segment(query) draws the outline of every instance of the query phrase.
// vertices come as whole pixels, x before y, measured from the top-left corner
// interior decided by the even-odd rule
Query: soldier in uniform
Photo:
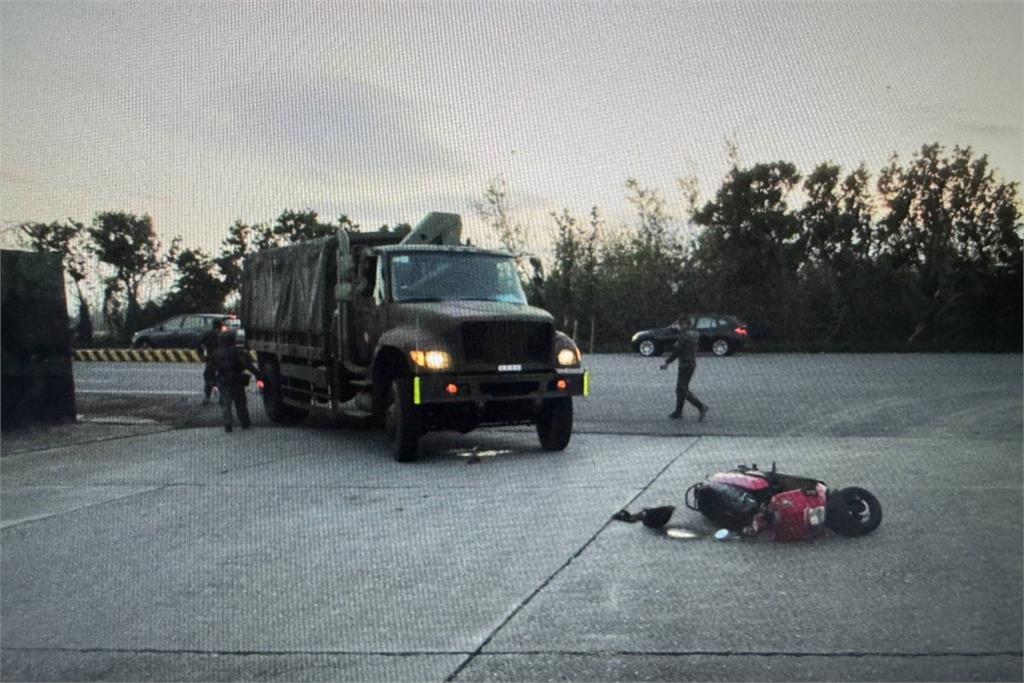
[[[225,432],[233,432],[233,424],[232,405],[237,413],[242,429],[249,429],[251,425],[249,413],[247,408],[246,387],[250,381],[246,370],[259,378],[259,373],[245,349],[236,347],[236,334],[234,330],[227,330],[220,335],[219,345],[213,357],[213,364],[223,412]]]
[[[199,350],[205,364],[203,373],[204,387],[204,398],[201,405],[209,405],[213,387],[216,385],[215,372],[213,366],[213,359],[218,347],[218,340],[223,320],[215,319],[211,323],[211,329],[201,336]]]
[[[710,407],[701,402],[689,389],[689,384],[696,368],[697,335],[691,331],[689,318],[681,317],[677,322],[679,329],[679,334],[676,345],[664,363],[660,366],[662,370],[666,370],[669,364],[678,359],[678,371],[676,389],[676,404],[675,409],[668,417],[672,419],[680,419],[685,402],[688,401],[699,410],[698,421],[703,421]]]

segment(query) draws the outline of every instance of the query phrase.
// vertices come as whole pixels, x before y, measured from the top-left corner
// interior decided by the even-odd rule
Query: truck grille
[[[497,365],[523,363],[550,363],[553,330],[549,323],[535,323],[511,321],[464,322],[461,326],[463,345],[467,361]]]

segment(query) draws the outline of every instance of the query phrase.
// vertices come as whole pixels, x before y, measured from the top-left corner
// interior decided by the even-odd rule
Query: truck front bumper
[[[561,397],[590,396],[590,377],[588,372],[580,370],[536,373],[454,374],[445,373],[413,376],[413,404],[418,405],[464,403],[474,403],[480,405],[497,401],[532,399],[538,400]]]

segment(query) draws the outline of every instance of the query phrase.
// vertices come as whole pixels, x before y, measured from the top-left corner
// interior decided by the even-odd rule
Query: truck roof
[[[514,258],[512,254],[503,251],[479,248],[474,246],[460,245],[409,244],[379,246],[375,250],[380,253],[436,252],[444,252],[466,254],[480,254],[490,256],[510,258]]]

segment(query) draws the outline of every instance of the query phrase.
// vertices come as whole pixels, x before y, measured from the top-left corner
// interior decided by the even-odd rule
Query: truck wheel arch
[[[374,413],[382,415],[385,407],[391,382],[394,378],[411,374],[411,370],[405,354],[394,347],[384,346],[378,348],[374,355],[371,372],[374,409]]]

